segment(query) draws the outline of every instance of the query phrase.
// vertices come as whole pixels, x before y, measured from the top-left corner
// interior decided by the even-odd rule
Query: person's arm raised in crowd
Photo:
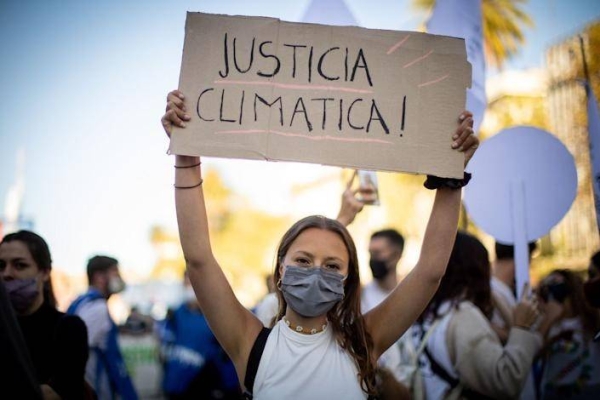
[[[199,157],[175,156],[175,195],[177,219],[181,243],[190,279],[201,308],[213,332],[234,363],[239,377],[243,381],[246,365],[251,348],[262,327],[261,322],[238,301],[212,251],[209,235],[208,222],[204,196],[201,184],[202,180]],[[176,90],[169,93],[167,100],[167,109],[161,121],[169,138],[173,131],[173,126],[184,128],[185,122],[190,120],[183,94]]]
[[[354,221],[356,217],[362,210],[366,204],[372,204],[373,201],[377,199],[377,189],[371,184],[364,185],[361,183],[359,187],[355,189],[352,188],[355,179],[358,175],[358,170],[355,170],[347,184],[345,190],[342,195],[340,208],[336,220],[347,227]],[[358,198],[357,195],[361,195]]]
[[[434,203],[424,237],[419,260],[414,268],[383,302],[365,315],[365,321],[374,343],[374,357],[377,358],[399,338],[418,317],[427,305],[437,289],[445,271],[453,246],[456,235],[461,202],[461,190],[445,188],[439,188],[436,193]],[[458,126],[449,143],[456,150],[464,153],[466,165],[479,145],[479,141],[473,133],[473,121],[471,112],[463,112],[459,118]]]
[[[345,189],[342,195],[340,208],[336,220],[346,227],[352,223],[357,215],[364,208],[364,203],[355,196],[360,192],[360,189],[352,189],[352,185],[357,174],[357,171],[355,171],[347,184]]]

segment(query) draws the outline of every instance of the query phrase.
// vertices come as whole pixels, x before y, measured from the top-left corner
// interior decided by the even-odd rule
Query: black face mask
[[[373,278],[379,280],[384,278],[389,272],[386,261],[379,260],[371,258],[369,264],[372,272]]]
[[[550,283],[541,288],[540,295],[544,301],[554,300],[560,303],[564,303],[565,299],[569,296],[570,292],[565,282],[561,282],[557,283]]]

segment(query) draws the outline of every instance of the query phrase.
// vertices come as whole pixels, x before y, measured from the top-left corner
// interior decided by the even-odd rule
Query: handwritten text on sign
[[[171,152],[179,154],[308,162],[368,169],[403,171],[462,177],[463,158],[449,147],[459,113],[464,109],[465,90],[470,82],[470,71],[463,40],[413,32],[400,32],[282,22],[276,19],[188,13],[179,89],[186,95],[188,110],[193,110],[191,122],[172,136]]]

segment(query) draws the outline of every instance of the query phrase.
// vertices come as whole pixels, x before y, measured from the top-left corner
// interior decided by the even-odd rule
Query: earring
[[[280,290],[281,290],[282,282],[281,278],[280,277],[276,284],[277,288]]]

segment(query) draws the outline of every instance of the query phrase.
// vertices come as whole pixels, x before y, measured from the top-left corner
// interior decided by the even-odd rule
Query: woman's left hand
[[[473,128],[473,114],[468,111],[464,111],[459,117],[458,126],[452,138],[453,139],[452,148],[464,153],[465,161],[465,168],[472,157],[479,146],[479,139],[475,136]]]

